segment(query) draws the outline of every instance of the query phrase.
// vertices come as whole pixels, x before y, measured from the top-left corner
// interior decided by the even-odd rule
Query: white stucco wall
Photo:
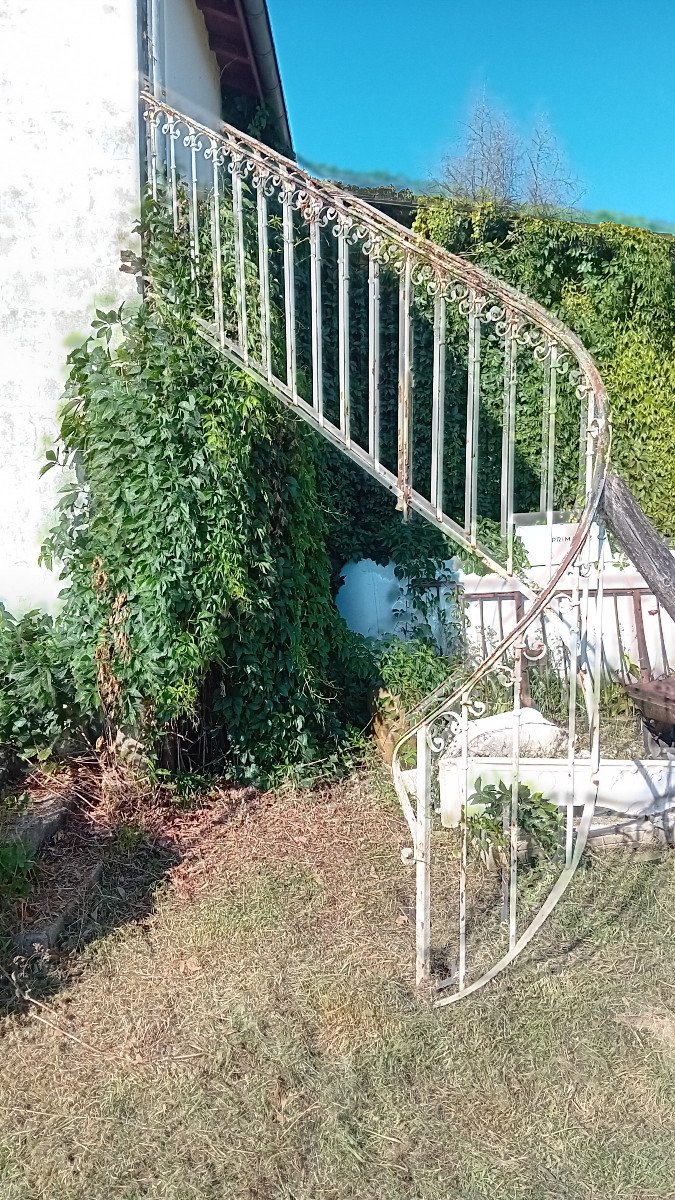
[[[50,522],[60,473],[55,470],[38,479],[45,451],[55,437],[57,405],[65,382],[67,351],[86,336],[95,306],[110,307],[136,295],[134,279],[119,272],[120,250],[133,244],[131,232],[138,217],[140,192],[138,124],[139,8],[146,0],[0,0],[0,142],[3,166],[0,176],[0,601],[17,614],[31,607],[54,608],[59,580],[38,566],[39,547]],[[209,46],[204,20],[193,0],[157,0],[160,17],[159,74],[171,102],[207,124],[218,120],[221,109],[218,66]]]
[[[204,19],[193,0],[163,0],[160,24],[160,45],[159,50],[161,81],[166,91],[166,99],[176,108],[212,128],[220,119],[222,110],[218,61],[210,49]]]
[[[110,307],[136,291],[133,279],[119,272],[120,249],[133,243],[130,235],[139,207],[138,104],[138,32],[135,0],[0,0],[0,140],[3,166],[0,175],[0,600],[16,613],[35,606],[51,607],[58,588],[56,579],[37,565],[39,546],[50,519],[59,472],[37,478],[46,448],[54,437],[56,409],[65,378],[68,347],[83,339],[97,303]]]

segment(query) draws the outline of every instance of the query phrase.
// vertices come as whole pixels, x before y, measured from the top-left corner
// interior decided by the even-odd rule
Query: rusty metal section
[[[645,719],[657,725],[670,728],[675,727],[675,677],[655,680],[643,679],[624,684],[627,693],[642,713]]]

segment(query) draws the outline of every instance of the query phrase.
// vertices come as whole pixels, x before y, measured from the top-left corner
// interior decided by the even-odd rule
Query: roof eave
[[[247,26],[263,99],[276,119],[280,134],[285,143],[285,148],[292,151],[292,139],[276,51],[274,43],[266,0],[235,0],[237,7],[242,9],[244,18]]]
[[[293,157],[292,139],[266,0],[195,0],[205,22],[211,48],[216,57],[220,69],[221,87],[255,97],[268,108],[277,126],[281,150]]]

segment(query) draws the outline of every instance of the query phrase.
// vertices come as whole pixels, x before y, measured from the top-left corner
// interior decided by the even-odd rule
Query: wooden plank
[[[196,0],[197,7],[202,11],[208,23],[214,21],[220,24],[228,24],[240,29],[240,19],[232,0]]]
[[[675,621],[675,560],[665,540],[642,510],[628,487],[621,478],[612,472],[608,472],[601,501],[601,509],[608,527],[617,539],[630,560],[646,581],[656,598],[671,618]]]
[[[250,70],[250,62],[247,50],[243,43],[237,43],[213,34],[209,36],[210,46],[212,50],[218,57],[223,59],[227,66],[244,65]]]

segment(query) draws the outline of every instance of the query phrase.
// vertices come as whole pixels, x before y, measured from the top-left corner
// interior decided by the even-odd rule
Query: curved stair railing
[[[197,325],[202,335],[395,495],[404,519],[418,513],[524,596],[524,615],[464,680],[444,685],[421,703],[394,752],[393,778],[412,837],[416,878],[417,983],[433,980],[444,1004],[473,993],[512,961],[537,932],[567,887],[583,852],[597,795],[602,603],[602,527],[595,519],[606,473],[609,437],[607,396],[596,367],[577,337],[544,308],[465,259],[449,254],[335,185],[313,179],[287,158],[229,125],[213,131],[144,93],[149,192],[172,224]],[[559,874],[537,901],[519,894],[526,801],[545,772],[564,779],[565,858]],[[475,843],[481,839],[481,754],[475,754],[476,720],[489,713],[507,713],[508,747],[488,761],[493,775],[498,770],[502,808],[490,858],[492,871],[480,864],[471,882]],[[523,715],[530,703],[530,684],[546,678],[560,694],[562,743],[545,767],[526,758]],[[535,573],[522,570],[518,527],[529,519],[543,529],[543,563]],[[438,862],[452,866],[434,885],[441,944],[431,938],[431,891]],[[446,894],[456,902],[458,922],[451,925],[442,908]],[[486,913],[495,901],[499,919],[474,921],[470,909]],[[563,519],[569,542],[559,551],[553,535]],[[432,848],[446,841],[445,854],[432,856]]]

